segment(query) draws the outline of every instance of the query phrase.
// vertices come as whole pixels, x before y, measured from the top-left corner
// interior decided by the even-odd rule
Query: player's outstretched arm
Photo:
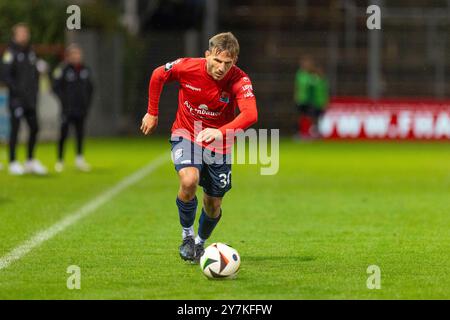
[[[256,101],[253,97],[253,99],[244,100],[240,101],[238,105],[240,110],[240,114],[232,121],[221,127],[217,129],[213,128],[207,128],[201,131],[198,135],[196,139],[197,142],[204,142],[209,143],[213,141],[222,141],[225,134],[226,134],[226,130],[236,130],[240,129],[245,130],[253,124],[257,122],[257,112]]]
[[[207,128],[201,131],[198,135],[196,139],[197,142],[204,142],[209,143],[213,141],[221,141],[226,133],[227,130],[236,130],[240,129],[245,130],[253,124],[257,122],[258,116],[256,104],[256,100],[253,98],[246,99],[238,101],[238,106],[240,110],[240,114],[232,121],[217,129],[213,128]]]
[[[148,90],[149,98],[147,112],[143,118],[142,123],[140,129],[145,135],[153,133],[157,126],[158,122],[158,108],[160,96],[163,89],[164,84],[171,81],[178,80],[179,72],[177,65],[182,59],[179,59],[175,61],[159,67],[154,70],[151,77]]]
[[[223,135],[226,133],[226,130],[245,130],[252,125],[257,122],[258,118],[258,114],[257,110],[256,101],[253,97],[249,99],[245,99],[238,102],[238,106],[241,113],[232,121],[219,128]]]
[[[148,113],[146,113],[142,120],[142,124],[141,125],[140,130],[146,135],[153,133],[157,126],[158,122],[158,116],[154,116]]]

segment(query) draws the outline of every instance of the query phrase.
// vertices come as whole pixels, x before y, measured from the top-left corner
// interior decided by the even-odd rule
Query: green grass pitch
[[[0,299],[411,299],[450,299],[450,149],[448,143],[399,143],[321,142],[299,143],[284,139],[280,146],[280,170],[276,176],[261,176],[257,165],[234,165],[233,170],[233,188],[224,199],[222,219],[209,242],[227,242],[239,251],[242,259],[241,270],[236,280],[214,281],[205,278],[198,267],[184,262],[177,256],[181,234],[175,202],[178,180],[170,160],[142,180],[126,189],[90,215],[72,225],[0,272]],[[79,173],[72,167],[74,155],[68,151],[66,171],[59,175],[53,172],[47,177],[11,177],[3,169],[0,173],[0,258],[36,233],[51,226],[124,178],[169,150],[168,139],[150,138],[92,139],[87,142],[87,158],[94,167],[91,173]],[[81,290],[70,290],[66,288],[67,268],[70,264],[81,267]],[[381,289],[369,290],[366,285],[368,265],[378,265],[381,271]],[[56,152],[54,144],[39,145],[37,155],[49,168],[53,167]],[[197,193],[201,201],[201,188]]]

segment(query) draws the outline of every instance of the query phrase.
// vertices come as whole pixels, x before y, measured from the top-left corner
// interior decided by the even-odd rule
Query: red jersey
[[[194,142],[199,132],[207,128],[218,128],[224,136],[223,142],[203,143],[203,147],[222,153],[229,153],[235,138],[225,134],[227,129],[246,129],[257,121],[257,115],[256,100],[253,93],[252,84],[247,74],[236,66],[232,67],[222,80],[216,81],[207,73],[206,58],[182,58],[155,69],[150,80],[149,89],[148,113],[157,117],[160,96],[164,83],[176,80],[180,84],[178,100],[178,108],[175,120],[172,127],[172,136],[182,136]],[[235,107],[240,109],[240,114],[235,118]]]

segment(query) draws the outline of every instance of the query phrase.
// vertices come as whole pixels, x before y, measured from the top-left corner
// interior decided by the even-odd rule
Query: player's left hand
[[[221,141],[223,138],[222,132],[218,129],[208,128],[206,128],[199,133],[196,139],[197,142],[204,142],[209,143],[216,140]]]

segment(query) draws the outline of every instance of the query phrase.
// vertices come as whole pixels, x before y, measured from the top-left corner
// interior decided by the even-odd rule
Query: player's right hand
[[[156,129],[158,122],[158,117],[156,116],[151,115],[148,113],[146,113],[142,120],[142,124],[140,128],[140,129],[145,135],[150,134]]]

